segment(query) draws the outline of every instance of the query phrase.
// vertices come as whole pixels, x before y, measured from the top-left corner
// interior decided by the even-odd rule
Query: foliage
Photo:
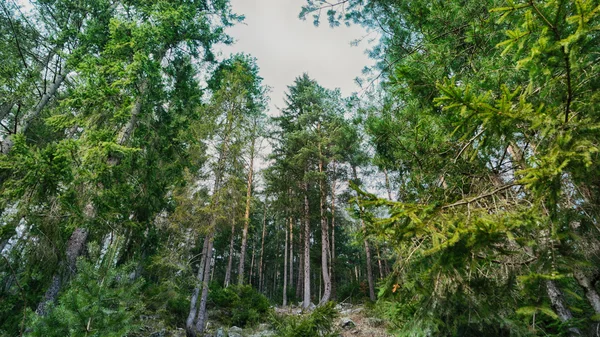
[[[276,335],[283,337],[311,337],[315,336],[332,337],[338,335],[334,328],[334,324],[333,323],[338,314],[334,307],[334,302],[330,302],[317,307],[309,315],[274,317],[273,324],[278,334]]]
[[[267,298],[249,285],[231,285],[225,288],[220,287],[218,284],[212,282],[209,294],[209,300],[214,307],[220,311],[219,318],[225,324],[241,327],[253,326],[261,322],[265,322],[266,318],[270,315],[272,310],[271,305]]]
[[[26,335],[31,336],[125,336],[137,328],[139,316],[143,309],[143,304],[140,300],[140,289],[143,284],[143,279],[131,280],[130,276],[135,266],[131,264],[117,266],[117,245],[115,243],[102,258],[98,257],[98,248],[90,247],[92,259],[81,258],[77,264],[78,272],[67,290],[59,296],[58,304],[52,308],[47,317],[41,317],[32,312],[28,326],[32,329]]]

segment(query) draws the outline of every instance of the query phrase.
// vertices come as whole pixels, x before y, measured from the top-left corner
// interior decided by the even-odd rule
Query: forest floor
[[[338,317],[335,319],[334,326],[340,337],[392,337],[393,335],[388,332],[388,326],[385,321],[372,315],[363,305],[355,305],[344,303],[336,305],[335,309],[338,311]],[[277,333],[273,329],[272,325],[265,323],[261,324],[254,328],[241,329],[237,327],[230,327],[222,326],[217,322],[210,320],[209,326],[206,336],[215,337],[276,337]],[[181,328],[173,330],[165,328],[163,324],[154,320],[154,317],[148,316],[145,322],[145,328],[141,330],[139,336],[160,337],[185,337],[185,331]],[[277,306],[273,308],[278,315],[305,315],[301,308],[293,306],[285,307],[279,307]]]
[[[392,337],[393,335],[389,333],[387,323],[383,320],[372,315],[361,305],[354,305],[345,303],[337,304],[335,308],[339,314],[334,324],[339,333],[339,337]],[[279,314],[290,315],[301,315],[301,309],[294,307],[275,307],[275,311]]]
[[[337,305],[336,308],[339,311],[340,315],[336,323],[342,337],[368,337],[391,337],[392,335],[387,332],[388,328],[386,322],[379,318],[373,316],[362,306],[347,305],[342,303]]]

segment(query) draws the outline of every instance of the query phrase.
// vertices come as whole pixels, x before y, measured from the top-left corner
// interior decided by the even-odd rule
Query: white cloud
[[[298,15],[305,0],[231,0],[234,12],[245,15],[246,20],[227,31],[236,41],[234,45],[221,47],[224,58],[233,53],[244,52],[256,57],[264,83],[272,88],[270,115],[278,114],[276,107],[284,107],[283,94],[296,77],[306,72],[323,86],[330,89],[340,88],[344,96],[360,90],[353,79],[360,76],[364,66],[373,64],[364,51],[369,47],[365,42],[357,46],[350,46],[351,41],[362,38],[368,34],[366,30],[358,26],[330,28],[324,16],[320,27],[314,27],[311,17],[305,21],[299,20]]]

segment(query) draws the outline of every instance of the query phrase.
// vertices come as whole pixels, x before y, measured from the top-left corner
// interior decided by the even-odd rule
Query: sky
[[[306,72],[322,86],[329,89],[340,88],[344,97],[361,90],[354,78],[361,76],[363,68],[374,63],[365,53],[369,46],[368,41],[371,36],[364,28],[357,26],[330,28],[324,17],[319,28],[313,25],[312,18],[302,21],[297,17],[306,0],[230,0],[234,13],[246,15],[244,22],[228,29],[228,33],[235,39],[235,44],[221,47],[224,58],[233,53],[244,52],[256,57],[260,70],[259,74],[264,78],[264,83],[272,89],[269,115],[278,115],[278,108],[284,107],[284,94],[287,90],[287,86],[292,84],[295,78]],[[367,36],[358,46],[351,46],[351,42]]]

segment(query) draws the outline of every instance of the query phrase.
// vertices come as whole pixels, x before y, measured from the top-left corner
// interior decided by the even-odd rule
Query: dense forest
[[[393,336],[600,336],[600,3],[596,0],[383,0],[299,1],[297,11],[307,25],[359,25],[377,34],[379,42],[368,53],[377,62],[360,82],[362,91],[347,98],[336,88],[325,88],[306,73],[287,86],[284,107],[269,113],[269,90],[260,74],[260,60],[243,53],[220,59],[214,49],[233,42],[225,29],[243,21],[243,13],[234,13],[228,0],[0,0],[0,336],[220,336],[217,327],[270,325],[273,336],[338,336],[335,303],[359,303],[384,322]],[[299,315],[282,315],[275,308],[301,308]]]

